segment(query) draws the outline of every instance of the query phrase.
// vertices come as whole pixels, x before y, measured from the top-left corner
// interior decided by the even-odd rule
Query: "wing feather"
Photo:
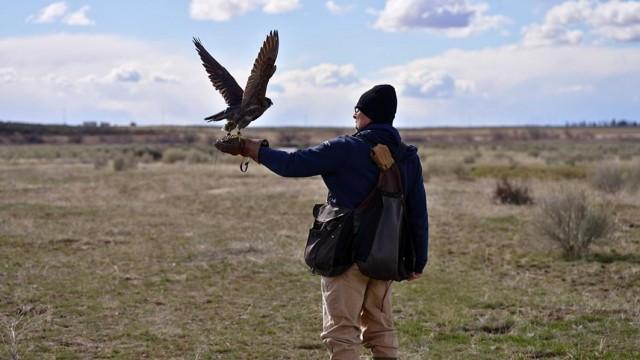
[[[234,106],[241,104],[243,97],[243,91],[236,81],[225,68],[216,61],[203,46],[198,38],[193,37],[193,41],[195,46],[210,80],[216,90],[220,92],[228,106]]]
[[[278,54],[279,44],[279,38],[277,30],[270,32],[264,42],[255,61],[246,85],[242,101],[242,107],[253,104],[262,103],[265,97],[267,85],[276,68],[275,63]]]

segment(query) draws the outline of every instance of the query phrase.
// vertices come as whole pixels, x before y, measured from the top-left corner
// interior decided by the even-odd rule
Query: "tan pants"
[[[391,307],[391,281],[375,280],[367,277],[360,272],[357,265],[353,265],[348,271],[336,277],[322,277],[323,330],[321,337],[330,354],[330,360],[356,360],[360,358],[360,345],[370,348],[374,357],[386,357],[393,358],[397,357],[398,344],[394,332]]]

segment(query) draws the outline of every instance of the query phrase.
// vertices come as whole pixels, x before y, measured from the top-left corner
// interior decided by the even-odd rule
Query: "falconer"
[[[393,151],[398,149],[401,143],[400,133],[393,126],[397,105],[395,89],[390,85],[377,85],[362,94],[355,107],[353,115],[357,132],[351,136],[341,136],[323,142],[319,145],[290,153],[270,148],[266,140],[241,138],[234,142],[219,142],[215,144],[219,150],[234,155],[242,155],[262,164],[275,173],[284,177],[306,177],[320,175],[329,191],[327,201],[332,205],[354,209],[364,200],[376,183],[379,171],[370,156],[371,143],[383,144]],[[398,359],[398,344],[393,323],[391,305],[391,281],[376,280],[362,274],[355,263],[360,255],[355,253],[354,264],[341,274],[333,277],[321,277],[323,319],[323,330],[320,336],[326,346],[332,360],[355,360],[360,358],[360,346],[370,349],[374,359]],[[407,146],[403,153],[395,155],[399,164],[410,230],[416,255],[415,267],[409,281],[419,279],[427,263],[428,243],[428,227],[427,204],[420,159],[414,146]]]

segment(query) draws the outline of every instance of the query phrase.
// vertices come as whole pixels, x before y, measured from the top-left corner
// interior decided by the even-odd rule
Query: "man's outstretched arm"
[[[259,155],[259,162],[278,175],[286,177],[306,177],[330,173],[336,171],[342,164],[344,160],[344,153],[346,149],[344,141],[338,138],[324,142],[320,145],[295,151],[290,153],[283,151],[265,147],[260,148]]]

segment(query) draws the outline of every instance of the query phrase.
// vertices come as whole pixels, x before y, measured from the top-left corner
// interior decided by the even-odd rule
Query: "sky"
[[[640,120],[640,1],[550,0],[333,0],[150,0],[128,1],[114,0],[18,1],[0,0],[0,120],[35,123],[80,124],[88,120],[121,125],[205,125],[203,118],[227,107],[210,83],[192,44],[192,37],[199,37],[206,48],[244,87],[258,50],[270,30],[278,29],[280,41],[277,69],[266,90],[274,105],[251,126],[353,126],[353,107],[362,93],[378,83],[393,84],[399,97],[395,124],[400,127],[549,125],[617,119]]]

